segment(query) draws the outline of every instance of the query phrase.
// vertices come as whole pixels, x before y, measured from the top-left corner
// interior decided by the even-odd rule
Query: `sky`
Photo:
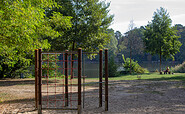
[[[111,3],[109,8],[110,12],[108,13],[113,14],[114,14],[114,20],[111,26],[109,27],[114,29],[114,31],[119,31],[123,34],[128,31],[128,27],[131,20],[133,20],[136,28],[137,27],[144,26],[148,24],[148,22],[151,22],[153,15],[154,12],[161,7],[165,8],[168,12],[172,21],[172,25],[179,24],[181,24],[185,26],[185,0],[102,0],[108,2],[110,2]]]

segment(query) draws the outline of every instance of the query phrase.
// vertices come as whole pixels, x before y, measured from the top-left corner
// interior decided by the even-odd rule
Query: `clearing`
[[[129,114],[142,113],[166,113],[185,114],[185,85],[184,81],[174,80],[163,80],[165,79],[159,80],[112,80],[110,77],[109,86],[109,111],[105,112],[103,107],[101,108],[98,107],[98,94],[92,97],[88,97],[89,95],[93,95],[93,93],[97,93],[97,85],[90,85],[86,88],[87,92],[87,96],[85,100],[85,108],[81,110],[84,114],[91,113],[124,113]],[[0,113],[6,114],[7,113],[19,113],[32,114],[36,114],[37,112],[34,107],[35,106],[34,97],[35,93],[34,92],[34,79],[7,79],[5,80],[0,80]],[[43,113],[51,113],[49,114],[58,113],[66,113],[68,114],[73,113],[77,113],[77,111],[60,111],[56,110],[48,111],[44,110]],[[93,81],[88,79],[85,81]],[[104,106],[104,102],[103,105]]]

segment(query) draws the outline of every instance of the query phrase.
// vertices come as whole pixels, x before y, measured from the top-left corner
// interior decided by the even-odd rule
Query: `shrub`
[[[136,72],[139,73],[149,73],[148,69],[144,68],[143,68],[140,66]]]
[[[138,63],[138,62],[131,59],[131,71],[137,73],[148,73],[150,72],[146,69],[141,67]],[[126,72],[129,73],[130,69],[130,58],[126,58],[126,61],[123,55],[123,57],[124,62],[123,67],[124,67]]]
[[[173,69],[172,67],[173,70],[172,71],[176,73],[185,73],[185,62],[181,63],[183,64],[176,65]]]
[[[119,76],[119,72],[117,71],[118,67],[119,66],[115,63],[114,58],[115,57],[111,57],[108,62],[108,69],[109,77],[115,77]]]

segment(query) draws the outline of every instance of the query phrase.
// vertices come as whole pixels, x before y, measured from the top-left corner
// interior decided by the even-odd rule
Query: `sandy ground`
[[[84,104],[84,108],[82,108],[82,114],[92,114],[97,113],[102,114],[106,113],[115,114],[185,114],[185,83],[180,81],[156,81],[138,80],[133,81],[109,81],[109,110],[104,112],[104,101],[103,103],[103,107],[99,107],[98,92],[97,86],[87,86],[86,91]],[[11,113],[16,114],[36,114],[38,110],[35,110],[34,93],[34,80],[1,80],[0,83],[0,114],[7,114]],[[48,114],[67,113],[65,114],[77,113],[77,111],[73,111],[49,110],[43,110],[43,114]],[[104,95],[103,98],[104,100]]]

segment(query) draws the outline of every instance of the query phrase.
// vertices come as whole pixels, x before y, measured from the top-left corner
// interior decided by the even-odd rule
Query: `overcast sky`
[[[142,25],[147,25],[148,21],[151,21],[153,16],[154,11],[155,11],[161,7],[166,8],[169,13],[172,20],[172,24],[181,24],[185,26],[185,0],[104,0],[107,2],[111,2],[110,8],[110,14],[114,14],[115,15],[113,24],[112,24],[110,28],[112,28],[116,31],[120,31],[122,34],[128,31],[128,26],[131,20],[133,19],[136,26],[137,27],[144,26]]]

